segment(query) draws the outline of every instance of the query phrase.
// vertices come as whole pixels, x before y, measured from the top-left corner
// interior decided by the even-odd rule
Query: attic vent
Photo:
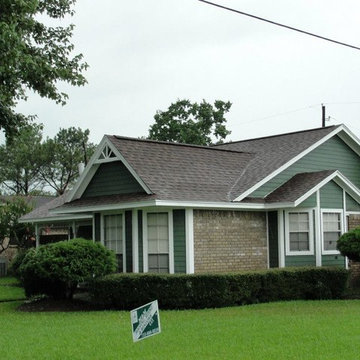
[[[102,151],[102,152],[99,157],[99,160],[109,159],[111,158],[115,158],[116,156],[113,152],[109,147],[110,146],[106,145],[105,146]]]

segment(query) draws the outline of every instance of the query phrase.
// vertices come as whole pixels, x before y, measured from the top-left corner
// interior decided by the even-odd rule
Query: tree
[[[228,102],[217,100],[212,105],[204,100],[200,103],[192,103],[188,100],[183,99],[171,104],[167,111],[157,111],[154,117],[155,123],[149,127],[149,139],[201,145],[209,145],[213,142],[212,135],[220,142],[224,139],[231,133],[225,126],[226,120],[224,116],[229,110],[232,104]]]
[[[89,142],[89,130],[82,131],[80,128],[71,127],[67,129],[61,129],[53,139],[47,139],[42,146],[41,155],[41,160],[40,175],[42,180],[48,185],[56,191],[58,195],[63,194],[66,190],[76,179],[79,175],[78,167],[79,163],[86,163],[93,153],[96,146]]]
[[[21,127],[17,136],[12,138],[7,138],[5,145],[0,145],[0,183],[5,191],[18,195],[29,195],[29,193],[42,188],[42,182],[39,178],[39,170],[40,168],[39,159],[41,148],[42,133],[43,125],[30,124]]]
[[[34,232],[34,228],[31,224],[19,223],[19,218],[32,210],[32,208],[22,197],[16,197],[11,200],[6,201],[6,203],[0,206],[0,254],[6,250],[11,244],[16,244],[19,248],[24,248],[32,246],[32,240]]]
[[[64,105],[69,96],[57,89],[58,82],[62,81],[77,86],[85,85],[86,80],[82,73],[88,66],[83,60],[83,54],[72,55],[74,47],[70,40],[72,36],[74,25],[64,27],[58,26],[54,27],[45,25],[39,21],[39,15],[45,15],[52,19],[62,19],[67,15],[71,15],[75,12],[71,9],[76,0],[1,0],[0,5],[0,52],[1,56],[0,71],[0,129],[5,131],[6,136],[12,135],[32,118],[15,112],[15,107],[19,100],[27,100],[26,90],[30,90],[46,98],[53,100],[57,103]]]
[[[345,233],[338,239],[337,244],[337,248],[341,253],[344,256],[346,256],[351,260],[359,262],[360,260],[360,228],[356,228]]]

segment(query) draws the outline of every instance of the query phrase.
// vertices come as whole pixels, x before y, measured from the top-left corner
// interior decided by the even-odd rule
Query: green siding
[[[119,194],[136,193],[144,191],[137,181],[127,169],[123,163],[119,161],[101,164],[87,187],[82,197],[83,198],[98,196]]]
[[[138,238],[139,256],[139,272],[142,273],[143,271],[143,221],[142,214],[143,214],[142,210],[139,210],[138,213]]]
[[[125,234],[126,262],[126,272],[131,272],[133,271],[132,250],[132,211],[126,211],[125,214]]]
[[[341,172],[352,182],[358,187],[360,187],[360,161],[359,156],[350,149],[338,136],[334,136],[323,144],[319,146],[311,152],[289,167],[272,179],[251,194],[252,197],[263,197],[270,193],[283,184],[296,174],[304,172],[311,172],[332,169],[337,169]]]
[[[343,192],[342,188],[332,181],[322,187],[320,191],[320,202],[321,208],[336,209],[342,209],[343,207]]]
[[[101,229],[100,213],[96,213],[94,214],[95,232],[95,241],[101,241],[101,232],[100,227]]]
[[[270,268],[274,268],[279,267],[278,245],[278,229],[277,212],[275,211],[271,211],[273,212],[268,212],[268,226],[269,248],[269,263]]]
[[[295,208],[311,208],[316,207],[316,194],[314,194],[312,195],[301,203]]]
[[[174,269],[175,273],[186,273],[186,246],[185,239],[186,235],[185,224],[185,210],[173,210],[173,226],[174,248]]]
[[[285,259],[285,265],[286,267],[297,266],[315,266],[316,264],[316,260],[315,255],[301,255],[297,256],[286,256]]]
[[[349,211],[360,211],[360,204],[355,200],[348,194],[346,194],[346,210]]]
[[[339,255],[322,255],[322,266],[334,266],[345,267],[345,259],[343,256]]]

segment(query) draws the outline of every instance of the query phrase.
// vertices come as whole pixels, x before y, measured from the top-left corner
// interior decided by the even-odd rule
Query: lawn
[[[4,278],[0,278],[0,301],[19,300],[25,299],[25,295],[24,290],[23,288],[19,287],[19,283],[16,279],[9,277],[2,277]]]
[[[0,351],[2,359],[145,359],[266,359],[359,359],[360,327],[360,300],[344,300],[342,301],[305,301],[273,303],[229,308],[192,311],[160,311],[162,333],[136,343],[132,342],[129,312],[114,311],[25,313],[16,311],[16,307],[22,302],[0,303],[0,321],[3,334],[0,338]]]

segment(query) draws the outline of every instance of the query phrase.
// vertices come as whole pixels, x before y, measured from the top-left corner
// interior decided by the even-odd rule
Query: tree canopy
[[[40,164],[39,162],[41,150],[42,130],[42,125],[29,124],[20,128],[16,137],[6,139],[5,145],[0,145],[0,183],[6,192],[15,195],[28,195],[33,191],[42,188],[42,181],[39,177]]]
[[[72,184],[79,175],[78,166],[80,162],[86,164],[93,153],[96,146],[89,142],[89,130],[87,129],[83,131],[79,128],[71,127],[67,129],[60,129],[54,139],[47,139],[42,146],[40,161],[41,165],[39,170],[42,180],[49,186],[55,190],[58,195],[63,194],[68,187]]]
[[[40,21],[40,14],[42,19],[46,16],[52,19],[62,19],[67,15],[71,16],[74,12],[72,8],[76,0],[1,0],[0,5],[0,52],[1,56],[0,69],[0,129],[5,131],[6,136],[10,136],[33,117],[17,113],[15,108],[19,100],[26,100],[28,89],[43,97],[51,99],[60,104],[65,104],[68,96],[57,88],[59,80],[77,86],[84,85],[86,80],[82,73],[88,66],[83,60],[83,54],[73,55],[74,46],[70,41],[73,33],[74,25],[64,26],[47,26]]]
[[[31,205],[26,202],[22,197],[15,197],[12,199],[8,199],[5,203],[0,205],[0,254],[6,250],[11,244],[16,244],[18,247],[23,248],[31,246],[31,239],[34,233],[34,229],[32,225],[18,222],[19,218],[32,210]]]
[[[226,119],[224,115],[229,111],[232,104],[229,102],[225,102],[220,100],[216,100],[213,105],[203,100],[200,104],[196,103],[192,103],[188,100],[184,99],[171,104],[167,111],[157,111],[154,117],[155,123],[150,126],[148,139],[202,145],[209,145],[214,142],[213,138],[220,142],[226,138],[231,132],[226,129]]]
[[[60,129],[54,138],[48,138],[42,142],[42,125],[29,124],[20,128],[19,133],[17,137],[7,139],[5,145],[0,145],[0,187],[2,191],[10,195],[35,195],[51,188],[56,191],[58,195],[62,194],[72,185],[79,174],[78,167],[79,163],[84,163],[90,158],[95,149],[95,145],[89,142],[89,129],[83,130],[79,128],[71,127],[67,129]]]

